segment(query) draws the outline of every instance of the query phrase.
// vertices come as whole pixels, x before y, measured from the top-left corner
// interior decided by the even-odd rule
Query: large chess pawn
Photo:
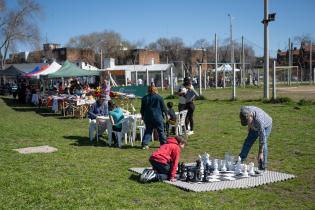
[[[216,175],[220,174],[219,173],[218,166],[218,161],[216,158],[214,161],[214,167],[213,165],[214,169],[213,174]]]
[[[244,165],[244,169],[242,175],[244,177],[249,177],[248,173],[247,169],[248,171],[248,167],[245,163]]]
[[[225,160],[221,161],[223,162],[222,165],[221,171],[224,172],[226,172],[227,171],[226,162]]]
[[[254,175],[255,175],[254,167],[254,163],[252,162],[250,163],[249,164],[249,175],[253,176]]]

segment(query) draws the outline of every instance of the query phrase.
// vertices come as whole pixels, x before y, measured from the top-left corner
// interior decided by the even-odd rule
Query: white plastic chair
[[[122,130],[120,132],[116,131],[112,131],[116,136],[119,149],[122,145],[122,138],[124,135],[125,139],[125,144],[127,144],[127,138],[129,138],[129,141],[132,146],[133,146],[133,138],[131,132],[130,134],[131,128],[131,119],[127,118],[125,118],[121,121],[122,125]]]
[[[176,121],[175,125],[173,125],[169,124],[169,131],[168,131],[169,133],[171,129],[172,131],[172,128],[175,128],[175,131],[176,135],[183,135],[183,127],[184,129],[184,134],[187,135],[187,129],[186,131],[185,121],[187,114],[188,110],[184,110],[180,112],[179,112],[176,117]]]

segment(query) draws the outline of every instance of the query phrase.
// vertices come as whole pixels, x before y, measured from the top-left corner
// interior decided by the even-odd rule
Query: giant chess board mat
[[[164,182],[175,186],[188,191],[198,192],[215,191],[227,189],[239,189],[252,188],[258,186],[272,183],[276,182],[283,181],[295,178],[295,176],[290,174],[283,173],[272,171],[265,171],[265,173],[256,176],[252,176],[244,178],[243,177],[234,175],[231,171],[231,173],[228,172],[222,173],[210,179],[209,182],[189,182],[178,180],[175,182],[168,181],[164,181]],[[145,168],[130,168],[129,171],[135,172],[141,174]]]

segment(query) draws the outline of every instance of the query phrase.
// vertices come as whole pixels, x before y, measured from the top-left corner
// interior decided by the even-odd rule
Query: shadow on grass
[[[77,119],[73,116],[65,116],[65,118],[62,114],[53,112],[52,110],[46,107],[42,107],[34,106],[27,104],[19,104],[16,99],[15,101],[13,98],[4,97],[1,97],[1,99],[5,102],[7,106],[11,107],[14,111],[19,112],[34,112],[44,117],[54,117],[61,120],[72,119]]]
[[[70,145],[77,146],[91,146],[104,147],[109,145],[105,142],[101,140],[98,142],[96,141],[90,142],[89,137],[85,136],[62,136],[66,139],[73,140],[76,142],[70,144]]]
[[[135,181],[142,184],[139,180],[139,176],[141,175],[138,174],[133,174],[129,176],[129,179],[133,181]]]

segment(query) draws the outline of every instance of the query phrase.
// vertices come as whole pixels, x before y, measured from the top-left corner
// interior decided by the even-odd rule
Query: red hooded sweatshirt
[[[150,159],[163,164],[171,164],[171,168],[170,171],[171,177],[169,178],[174,178],[176,175],[176,171],[178,163],[180,157],[180,153],[181,149],[180,146],[177,141],[174,137],[169,137],[167,138],[167,142],[168,143],[164,144],[151,155]]]

